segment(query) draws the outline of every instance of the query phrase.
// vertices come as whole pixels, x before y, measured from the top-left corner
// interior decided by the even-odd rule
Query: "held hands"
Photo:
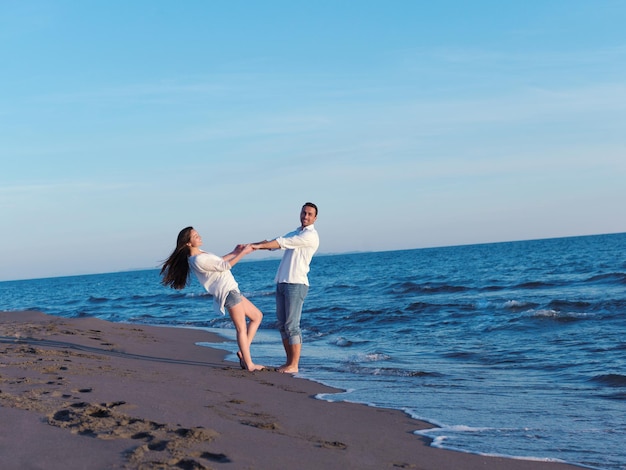
[[[250,244],[238,244],[233,250],[232,252],[228,254],[223,256],[223,259],[228,262],[233,266],[244,256],[253,251],[253,250]]]
[[[246,255],[250,253],[254,250],[251,244],[247,244],[243,246],[242,251],[243,254]]]
[[[235,248],[234,252],[237,253],[241,253],[242,255],[246,255],[250,253],[254,250],[251,244],[238,244]]]
[[[238,244],[233,251],[233,252],[237,254],[241,253],[245,255],[257,250],[268,249],[262,245],[268,242],[267,240],[262,240],[264,241],[254,243],[242,244]]]

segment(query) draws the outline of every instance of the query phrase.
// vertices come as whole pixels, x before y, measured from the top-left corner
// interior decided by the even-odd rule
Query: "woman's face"
[[[195,229],[191,231],[190,235],[190,239],[189,246],[192,247],[196,248],[201,246],[202,244],[202,238],[196,230]]]

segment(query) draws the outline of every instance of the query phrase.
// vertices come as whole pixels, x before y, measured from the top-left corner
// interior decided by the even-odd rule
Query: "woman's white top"
[[[239,291],[237,282],[231,272],[231,265],[221,257],[208,252],[202,252],[199,254],[188,258],[189,265],[195,274],[197,278],[209,294],[213,296],[215,310],[225,315],[225,309],[224,305],[228,294],[231,290]]]

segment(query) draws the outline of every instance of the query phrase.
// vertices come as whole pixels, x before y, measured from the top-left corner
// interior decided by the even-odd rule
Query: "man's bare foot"
[[[247,369],[249,372],[260,371],[265,369],[265,366],[261,365],[253,364],[251,368],[247,368]]]
[[[286,366],[286,365],[278,368],[277,371],[281,373],[295,374],[298,373],[298,367],[296,366]]]

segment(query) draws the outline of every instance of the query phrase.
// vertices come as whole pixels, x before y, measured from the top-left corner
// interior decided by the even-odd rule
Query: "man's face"
[[[303,206],[300,215],[300,220],[303,227],[309,226],[315,222],[316,218],[315,208],[307,206]]]

